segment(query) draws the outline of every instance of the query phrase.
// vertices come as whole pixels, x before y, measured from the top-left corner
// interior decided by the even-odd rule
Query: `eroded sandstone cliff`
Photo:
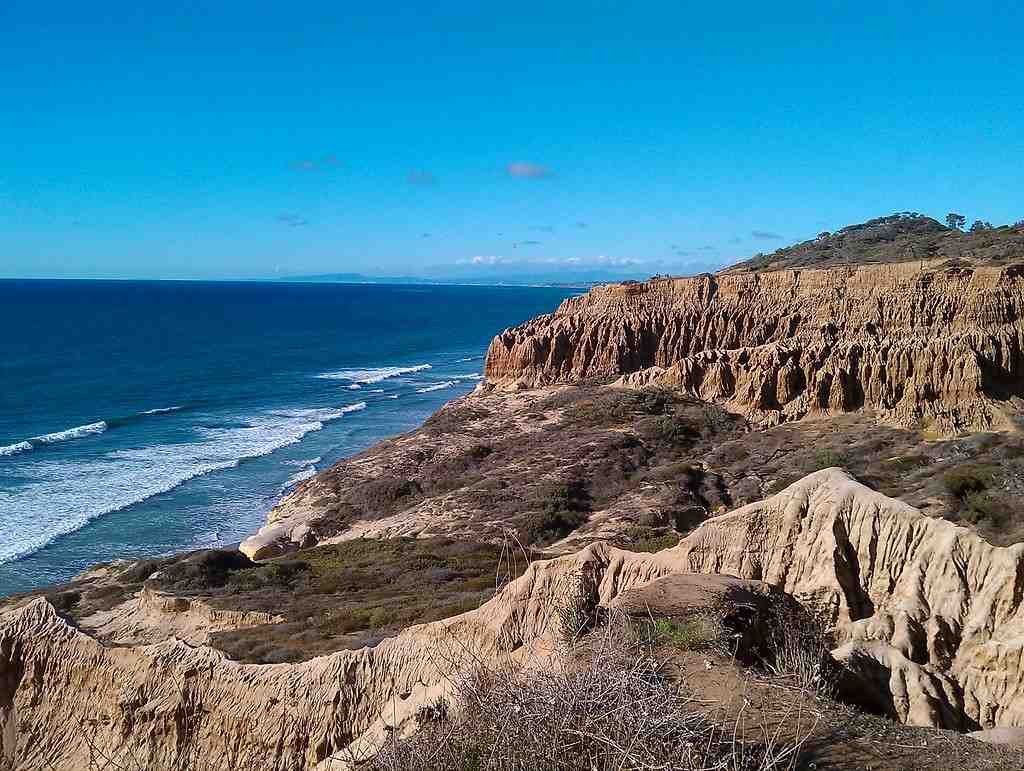
[[[91,751],[169,769],[187,758],[203,758],[210,768],[331,768],[330,761],[372,752],[392,727],[412,720],[418,707],[442,695],[455,668],[469,660],[544,654],[555,635],[556,609],[572,592],[584,591],[606,606],[625,592],[670,574],[723,573],[765,582],[821,609],[836,625],[846,642],[836,653],[874,690],[881,705],[904,722],[960,728],[1024,727],[1024,545],[996,548],[969,531],[871,491],[836,468],[811,475],[774,496],[705,523],[672,550],[640,555],[597,543],[576,554],[535,564],[476,612],[412,628],[372,648],[340,652],[295,665],[242,665],[207,647],[193,647],[173,638],[147,645],[108,647],[67,623],[41,598],[0,615],[0,753],[15,769],[85,768]]]
[[[929,427],[938,434],[1006,427],[1024,388],[1024,321],[1024,274],[1019,267],[948,268],[936,263],[906,262],[878,266],[713,275],[596,287],[584,296],[566,299],[557,311],[500,333],[488,349],[485,374],[489,382],[508,388],[622,377],[623,385],[671,384],[702,400],[718,402],[765,427],[805,416],[871,409],[893,424]]]

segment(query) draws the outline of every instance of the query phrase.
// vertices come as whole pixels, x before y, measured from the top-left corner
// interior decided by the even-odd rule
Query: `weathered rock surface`
[[[870,658],[889,679],[894,714],[907,723],[957,728],[1024,725],[1024,544],[997,548],[963,527],[925,516],[906,504],[871,491],[836,468],[814,473],[773,497],[710,520],[670,552],[684,571],[723,573],[760,580],[776,586],[823,613],[850,641],[838,651],[841,659]]]
[[[938,434],[1005,427],[1024,390],[1024,274],[1019,267],[942,268],[938,263],[909,262],[878,266],[713,275],[603,286],[564,302],[557,311],[500,333],[490,344],[484,371],[489,382],[509,389],[578,381],[591,377],[621,378],[624,385],[674,385],[703,400],[719,402],[764,427],[810,415],[872,409],[892,424],[929,426]]]
[[[207,759],[211,768],[324,768],[353,748],[366,753],[387,735],[388,727],[408,722],[418,707],[444,694],[448,675],[470,657],[544,655],[554,636],[556,608],[570,592],[584,592],[605,606],[668,574],[717,573],[767,583],[821,609],[846,639],[836,655],[852,663],[899,719],[916,724],[963,728],[1024,727],[1024,546],[994,547],[969,531],[871,491],[836,468],[812,474],[773,497],[706,522],[675,548],[654,555],[630,553],[598,543],[572,556],[536,563],[477,611],[413,628],[372,648],[344,651],[295,665],[241,665],[211,649],[172,640],[142,646],[108,647],[67,623],[42,598],[0,615],[0,753],[15,769],[78,769],[88,766],[88,739],[106,755],[168,769],[187,756]],[[676,586],[679,597],[707,593],[706,578]],[[727,591],[751,591],[752,583],[740,583]]]

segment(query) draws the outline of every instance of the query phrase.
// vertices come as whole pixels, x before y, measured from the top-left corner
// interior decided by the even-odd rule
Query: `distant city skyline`
[[[203,10],[113,1],[98,7],[8,0],[0,9],[0,88],[6,116],[0,124],[0,277],[161,278],[266,278],[331,273],[479,280],[536,274],[578,280],[701,272],[894,211],[916,210],[942,221],[949,210],[998,224],[1024,219],[1024,48],[1020,44],[1024,9],[1004,4],[795,2],[776,8],[753,3],[521,3],[514,8],[466,2],[388,4],[386,11],[322,1],[261,7],[229,0]]]

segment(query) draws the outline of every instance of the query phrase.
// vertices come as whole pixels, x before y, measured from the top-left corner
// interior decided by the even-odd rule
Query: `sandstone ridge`
[[[212,768],[341,768],[330,760],[371,753],[393,727],[413,721],[417,708],[445,693],[447,679],[467,653],[486,660],[544,654],[555,637],[555,609],[571,592],[585,591],[606,607],[628,592],[672,574],[723,573],[781,589],[824,612],[845,641],[835,653],[871,689],[879,707],[908,724],[973,729],[1024,727],[1024,545],[996,548],[971,532],[868,489],[837,468],[814,473],[770,498],[708,521],[674,548],[655,554],[632,553],[597,543],[573,555],[536,563],[477,611],[411,628],[368,649],[343,651],[299,664],[245,665],[228,660],[216,650],[171,639],[145,645],[108,647],[68,623],[42,598],[0,614],[0,754],[14,769],[86,768],[89,748],[82,735],[105,755],[168,769],[191,757],[208,758]]]
[[[564,302],[556,311],[500,333],[489,346],[485,368],[487,382],[507,390],[614,377],[627,386],[662,385],[677,387],[700,399],[719,403],[764,427],[807,416],[869,410],[895,425],[928,427],[940,435],[1008,427],[1024,383],[1024,274],[1019,267],[948,268],[938,261],[882,265],[713,275],[601,286]]]

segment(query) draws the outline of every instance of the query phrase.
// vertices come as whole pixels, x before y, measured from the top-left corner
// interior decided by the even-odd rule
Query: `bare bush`
[[[393,736],[368,767],[373,771],[615,771],[656,769],[744,771],[772,771],[796,767],[801,739],[782,739],[777,731],[753,731],[754,740],[737,734],[737,725],[709,718],[677,685],[667,679],[649,647],[624,619],[611,619],[578,643],[561,667],[481,666],[455,679],[452,702],[459,705],[456,711],[441,703],[420,715],[420,730],[406,740]]]
[[[821,696],[834,696],[838,686],[839,676],[839,666],[831,656],[834,638],[819,612],[788,603],[778,603],[772,608],[767,645],[768,655],[765,665],[771,675],[792,680],[799,687]]]

